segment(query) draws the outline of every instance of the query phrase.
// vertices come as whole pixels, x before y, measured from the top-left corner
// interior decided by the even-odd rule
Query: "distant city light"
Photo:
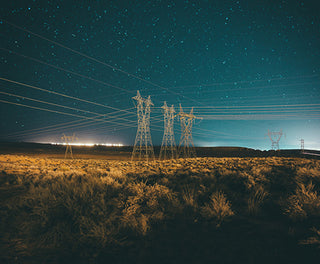
[[[118,144],[110,143],[71,143],[68,145],[77,146],[84,146],[89,147],[96,146],[100,146],[117,147],[122,147],[123,145],[124,144],[116,143]],[[51,145],[67,145],[67,143],[60,143],[54,142],[50,142]]]

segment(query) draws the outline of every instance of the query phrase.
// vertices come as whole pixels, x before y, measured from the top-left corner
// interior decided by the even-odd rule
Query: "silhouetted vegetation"
[[[0,155],[0,171],[1,263],[206,263],[211,260],[220,263],[306,263],[320,257],[320,160],[275,157],[261,158],[201,158],[170,160],[149,162],[111,161],[90,159],[86,160],[70,160],[38,158],[28,156]]]

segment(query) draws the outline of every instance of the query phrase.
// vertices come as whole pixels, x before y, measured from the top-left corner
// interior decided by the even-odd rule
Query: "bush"
[[[312,245],[318,247],[320,250],[320,230],[314,227],[310,230],[312,231],[314,235],[305,240],[300,241],[301,244],[308,245]]]
[[[314,189],[314,186],[311,181],[308,185],[303,184],[299,184],[294,194],[288,197],[287,201],[287,205],[285,209],[285,214],[287,214],[291,219],[296,220],[301,220],[306,219],[309,217],[320,217],[320,198],[317,193]]]
[[[234,212],[232,211],[230,202],[228,201],[227,200],[223,192],[219,191],[218,192],[214,192],[210,197],[210,201],[203,206],[201,210],[201,214],[204,218],[215,221],[217,227],[219,227],[223,221],[234,215]]]
[[[269,195],[269,193],[262,187],[264,186],[259,186],[250,196],[248,200],[248,210],[249,214],[253,215],[257,215],[259,212],[261,208],[261,207],[265,200]]]

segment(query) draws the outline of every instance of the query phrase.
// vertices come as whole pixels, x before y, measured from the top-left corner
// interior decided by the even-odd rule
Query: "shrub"
[[[234,212],[232,211],[230,202],[228,201],[227,200],[223,192],[219,191],[218,192],[214,192],[210,197],[210,201],[203,206],[201,210],[201,214],[204,218],[212,220],[215,222],[217,227],[219,227],[223,221],[224,221],[228,218],[234,215]]]
[[[174,212],[176,207],[177,201],[175,197],[171,191],[166,187],[158,184],[152,185],[148,185],[142,182],[135,183],[129,183],[125,191],[127,196],[124,207],[122,211],[121,222],[123,226],[130,229],[138,234],[142,235],[146,235],[147,231],[151,228],[151,224],[154,222],[158,222],[167,218],[171,216],[172,212]]]
[[[312,229],[311,229],[314,234],[314,235],[305,240],[300,241],[300,244],[308,245],[312,245],[317,246],[320,250],[320,230],[315,228],[314,226]]]
[[[196,193],[195,189],[187,185],[184,189],[183,187],[182,196],[182,198],[184,203],[186,207],[191,208],[194,210],[198,207],[196,195]]]
[[[250,196],[248,200],[248,210],[249,214],[253,215],[257,215],[259,212],[261,208],[261,207],[265,200],[269,195],[269,193],[262,187],[264,186],[259,186]]]
[[[316,216],[320,217],[320,198],[317,193],[314,189],[314,186],[311,181],[308,185],[303,184],[299,184],[294,194],[288,197],[287,203],[287,207],[285,208],[285,212],[291,219],[296,220],[302,220],[311,217]]]

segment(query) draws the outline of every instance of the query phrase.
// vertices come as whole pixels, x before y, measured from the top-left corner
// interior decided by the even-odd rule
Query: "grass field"
[[[214,263],[312,263],[320,258],[320,161],[312,159],[275,157],[259,158],[204,158],[184,159],[148,162],[112,161],[97,159],[77,159],[71,160],[12,155],[0,155],[0,212],[1,224],[0,263]]]

